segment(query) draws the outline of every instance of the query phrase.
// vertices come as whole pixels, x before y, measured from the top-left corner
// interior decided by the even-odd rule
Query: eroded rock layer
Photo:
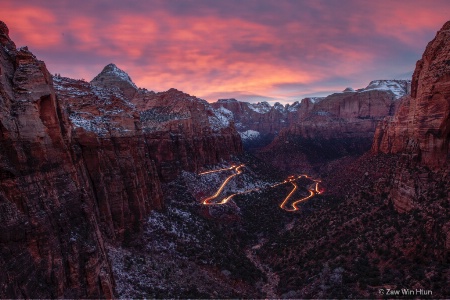
[[[370,149],[377,123],[385,117],[393,114],[400,101],[408,95],[410,88],[410,82],[406,80],[377,80],[371,82],[366,88],[355,90],[348,88],[342,92],[333,94],[321,99],[304,98],[296,111],[296,118],[291,118],[289,126],[281,130],[278,135],[271,144],[261,150],[258,155],[281,169],[292,171],[300,170],[305,171],[310,170],[319,164],[349,155],[353,156],[362,154]]]
[[[56,99],[51,77],[43,62],[36,59],[26,48],[16,49],[14,43],[9,39],[6,25],[0,22],[0,63],[1,69],[0,94],[0,252],[1,283],[0,298],[113,297],[113,281],[111,269],[107,259],[97,219],[98,213],[92,185],[84,165],[70,145],[70,127],[68,119],[63,115],[62,108]]]
[[[385,153],[396,154],[400,156],[390,197],[399,211],[407,211],[424,204],[423,200],[432,197],[428,194],[439,191],[440,196],[450,198],[448,188],[449,158],[450,122],[450,22],[447,22],[428,45],[421,59],[417,62],[415,71],[412,78],[411,97],[403,99],[395,115],[384,120],[377,128],[372,149],[373,153]]]
[[[104,244],[126,242],[140,230],[150,211],[164,206],[160,181],[175,177],[183,168],[195,171],[205,164],[213,164],[240,152],[242,147],[239,136],[230,122],[221,118],[206,102],[174,90],[156,94],[136,87],[127,74],[111,63],[90,83],[57,76],[51,76],[43,62],[38,60],[26,47],[18,49],[8,36],[9,32],[5,24],[0,21],[0,267],[0,297],[5,298],[88,298],[114,297],[114,281]]]

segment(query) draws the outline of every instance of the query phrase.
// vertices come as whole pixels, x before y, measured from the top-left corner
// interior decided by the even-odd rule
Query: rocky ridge
[[[251,143],[260,140],[266,140],[262,143],[258,143],[259,147],[270,142],[279,135],[282,140],[287,135],[294,135],[306,138],[328,138],[336,136],[347,137],[365,137],[372,138],[377,122],[385,116],[392,115],[398,103],[398,99],[410,93],[410,80],[373,80],[367,87],[356,90],[347,87],[343,92],[330,95],[326,97],[309,97],[284,106],[277,102],[272,106],[267,102],[251,103],[239,101],[235,99],[220,99],[216,102],[211,104],[215,109],[223,109],[227,111],[230,119],[234,121],[244,143]]]
[[[253,142],[256,140],[272,140],[280,131],[282,129],[288,126],[290,121],[295,118],[295,115],[300,105],[299,102],[283,105],[277,102],[273,106],[266,102],[251,103],[239,101],[235,99],[220,99],[216,102],[211,104],[213,108],[225,112],[227,118],[233,121],[244,142]]]
[[[0,64],[1,68],[0,93],[0,248],[1,283],[0,297],[4,298],[109,297],[113,296],[114,281],[97,218],[98,212],[91,182],[84,164],[70,143],[71,137],[70,123],[57,98],[52,82],[52,78],[43,62],[38,60],[26,47],[17,49],[8,36],[8,29],[4,23],[0,22]]]
[[[272,142],[258,152],[258,156],[271,162],[275,166],[285,170],[311,170],[330,161],[345,156],[356,156],[361,155],[370,149],[377,124],[385,117],[393,114],[399,104],[409,91],[410,81],[406,80],[374,80],[366,88],[355,90],[347,87],[343,92],[332,94],[322,99],[305,98],[301,102],[297,110],[286,128],[282,129]]]
[[[450,183],[449,176],[449,91],[450,22],[447,22],[428,45],[414,72],[410,95],[402,97],[395,105],[394,114],[385,118],[376,128],[371,151],[357,158],[347,156],[337,159],[320,169],[326,192],[327,205],[303,218],[296,219],[291,231],[281,235],[258,250],[263,262],[276,271],[284,285],[278,287],[278,293],[283,298],[375,298],[389,289],[401,289],[407,287],[431,290],[433,298],[448,298],[449,290],[450,225],[449,216]],[[291,145],[294,139],[286,140]],[[355,93],[349,89],[346,93]]]
[[[378,126],[371,151],[376,154],[380,153],[395,154],[401,157],[398,163],[390,196],[399,211],[407,211],[425,204],[424,199],[430,198],[430,193],[434,193],[438,185],[445,196],[450,199],[450,193],[448,184],[449,168],[450,112],[450,22],[447,22],[428,45],[421,59],[417,62],[412,82],[411,97],[403,98],[395,115],[387,118]],[[447,190],[441,189],[447,185]]]
[[[186,94],[171,90],[157,94],[136,87],[127,74],[111,63],[91,82],[50,75],[43,62],[38,60],[26,47],[17,49],[8,36],[9,32],[5,24],[0,21],[0,145],[0,233],[1,268],[6,271],[0,275],[0,297],[13,298],[22,297],[31,298],[42,297],[87,298],[114,297],[114,280],[104,244],[115,244],[128,241],[142,229],[144,220],[152,210],[164,207],[160,182],[174,176],[184,169],[195,171],[204,164],[216,163],[241,151],[240,139],[232,124],[223,120],[222,116],[204,101],[190,96],[189,101],[184,101]],[[166,119],[154,129],[151,125],[151,118]],[[173,117],[177,115],[181,102],[183,118]],[[144,105],[138,102],[148,100]]]

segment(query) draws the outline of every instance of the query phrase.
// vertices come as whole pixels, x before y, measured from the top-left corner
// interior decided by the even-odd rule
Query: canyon
[[[1,59],[1,116],[0,120],[1,164],[1,266],[3,270],[1,297],[47,298],[52,297],[113,297],[114,279],[105,248],[105,239],[120,242],[129,239],[136,233],[140,232],[149,213],[164,206],[161,182],[174,177],[182,170],[196,171],[201,165],[217,163],[241,151],[240,138],[234,129],[220,119],[206,101],[172,90],[156,94],[137,88],[125,73],[111,63],[91,83],[57,76],[51,76],[43,62],[38,60],[26,47],[18,49],[9,37],[7,25],[0,23]]]
[[[373,80],[367,87],[355,90],[351,88],[320,98],[306,98],[290,104],[247,103],[230,98],[211,103],[173,88],[163,92],[155,92],[137,87],[128,74],[113,64],[109,64],[90,82],[50,74],[44,62],[37,59],[26,47],[18,48],[10,38],[8,26],[0,21],[0,266],[0,298],[283,298],[378,297],[380,288],[432,288],[434,297],[443,298],[450,296],[450,208],[449,151],[450,127],[450,22],[445,23],[428,45],[410,80]]]

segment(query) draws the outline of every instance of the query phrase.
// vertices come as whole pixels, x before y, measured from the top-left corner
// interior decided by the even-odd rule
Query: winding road
[[[316,195],[322,193],[319,188],[319,183],[322,181],[318,179],[313,179],[309,176],[305,174],[296,176],[294,175],[288,177],[287,179],[282,182],[270,186],[268,187],[272,188],[288,183],[292,184],[293,188],[285,198],[279,206],[283,210],[291,212],[299,210],[297,205],[310,199]],[[236,172],[228,177],[222,182],[217,191],[213,195],[202,200],[202,204],[207,205],[221,205],[225,204],[236,195],[240,195],[248,193],[255,191],[260,190],[259,188],[251,189],[241,192],[235,193],[224,198],[218,202],[212,202],[219,197],[225,187],[230,181],[234,177],[242,174],[242,168],[246,166],[243,164],[238,165],[232,165],[231,167],[208,171],[197,174],[200,175],[204,175],[219,172],[232,170]],[[290,204],[290,208],[288,204],[293,195],[297,191],[298,185],[294,182],[302,178],[306,178],[316,183],[313,189],[309,189],[309,195],[300,199],[294,201]]]

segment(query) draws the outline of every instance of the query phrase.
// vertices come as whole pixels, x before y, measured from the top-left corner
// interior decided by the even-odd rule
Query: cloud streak
[[[388,78],[412,71],[428,42],[447,19],[450,2],[437,0],[431,5],[423,1],[313,1],[188,1],[84,1],[60,1],[56,3],[25,1],[3,1],[0,5],[0,18],[9,26],[11,36],[17,45],[27,45],[38,57],[46,62],[50,71],[69,77],[91,79],[108,63],[113,62],[128,72],[138,86],[160,91],[173,87],[212,101],[223,96],[250,99],[252,95],[261,95],[253,99],[276,99],[290,101],[309,95],[341,90],[347,86],[364,87],[370,80]]]

